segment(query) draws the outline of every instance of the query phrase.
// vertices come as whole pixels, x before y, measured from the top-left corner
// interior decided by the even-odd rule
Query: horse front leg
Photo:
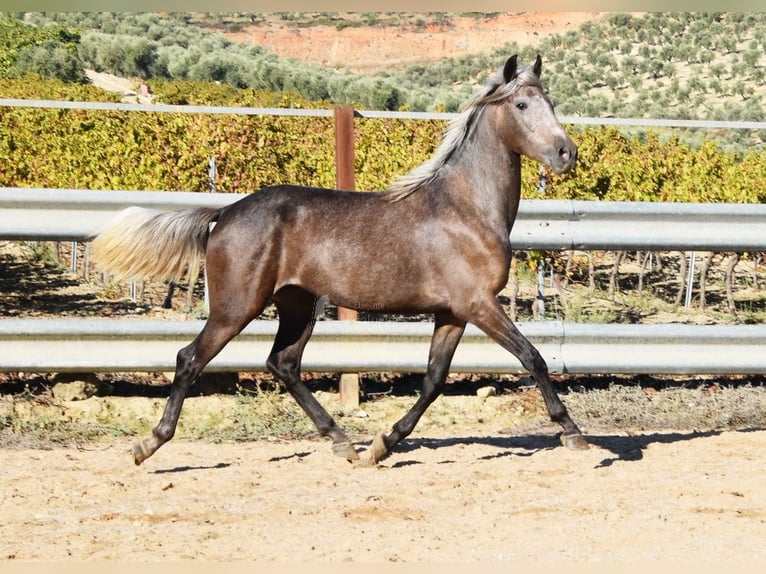
[[[540,353],[510,320],[494,297],[473,306],[470,321],[473,323],[504,348],[518,358],[524,368],[532,374],[542,395],[551,420],[559,424],[563,430],[560,439],[563,445],[573,450],[583,450],[590,447],[581,432],[570,416],[551,383],[547,365]]]
[[[442,392],[448,371],[455,351],[464,331],[466,323],[449,314],[436,315],[434,331],[431,342],[427,371],[424,377],[421,394],[411,409],[398,421],[394,424],[389,434],[381,433],[375,437],[371,446],[368,463],[373,465],[390,455],[393,448],[413,431],[417,423],[430,405]]]

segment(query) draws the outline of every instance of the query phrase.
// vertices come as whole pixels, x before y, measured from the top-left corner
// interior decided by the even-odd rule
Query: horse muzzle
[[[576,165],[578,152],[577,146],[570,140],[558,145],[556,154],[550,158],[549,165],[553,172],[557,174],[565,173],[573,169]]]

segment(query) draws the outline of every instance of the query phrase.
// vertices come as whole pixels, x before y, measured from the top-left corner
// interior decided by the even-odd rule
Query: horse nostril
[[[570,161],[576,161],[577,157],[577,147],[563,146],[559,150],[559,155],[560,159],[566,162]]]

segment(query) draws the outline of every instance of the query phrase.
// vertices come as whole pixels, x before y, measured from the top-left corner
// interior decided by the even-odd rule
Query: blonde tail
[[[100,265],[120,279],[180,280],[187,268],[192,273],[199,268],[199,259],[205,252],[209,224],[214,221],[218,213],[216,209],[202,208],[190,210],[165,212],[135,207],[131,207],[123,211],[103,230],[94,239],[91,246],[91,257]]]

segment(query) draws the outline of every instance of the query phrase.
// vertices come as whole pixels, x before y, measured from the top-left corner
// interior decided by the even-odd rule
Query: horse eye
[[[524,102],[519,102],[515,104],[517,109],[522,111],[528,108],[527,104]]]

